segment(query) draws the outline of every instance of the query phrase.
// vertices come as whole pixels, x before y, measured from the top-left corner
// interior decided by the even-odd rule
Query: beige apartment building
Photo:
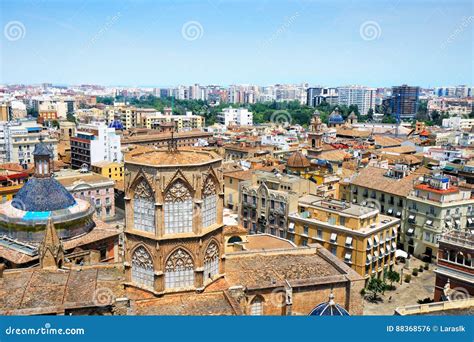
[[[182,131],[187,131],[195,129],[202,129],[205,125],[205,118],[201,116],[197,115],[193,115],[193,112],[188,112],[184,115],[173,115],[170,111],[166,111],[163,115],[163,113],[154,111],[153,113],[148,113],[142,117],[143,126],[149,129],[158,129],[164,124],[174,123],[174,129],[179,132]]]
[[[400,223],[399,219],[381,214],[377,209],[312,195],[306,195],[299,199],[297,212],[289,215],[288,239],[299,245],[304,246],[314,243],[319,243],[367,280],[370,276],[382,277],[384,271],[391,268],[394,263],[397,246],[397,239]]]
[[[301,178],[297,176],[282,174],[278,172],[270,172],[258,170],[254,171],[250,180],[241,182],[239,190],[239,223],[252,234],[261,233],[266,233],[285,238],[288,230],[288,215],[297,211],[298,198],[304,195],[316,193],[317,185],[309,180]]]

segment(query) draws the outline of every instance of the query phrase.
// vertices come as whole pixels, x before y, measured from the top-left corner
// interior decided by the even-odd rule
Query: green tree
[[[67,113],[67,121],[69,121],[75,123],[76,123],[76,119],[74,115],[75,114],[69,113]]]
[[[96,99],[97,103],[101,103],[107,105],[113,105],[114,99],[113,97],[97,97]]]
[[[369,122],[373,120],[374,111],[371,107],[368,111],[367,115],[367,119]]]
[[[386,280],[387,278],[390,282],[390,286],[393,287],[393,283],[395,282],[395,283],[400,281],[400,274],[398,272],[391,270],[389,270],[386,274]]]
[[[369,281],[367,286],[367,290],[371,292],[372,292],[372,298],[375,302],[377,299],[377,294],[381,293],[383,292],[385,288],[385,284],[382,280],[372,276]]]

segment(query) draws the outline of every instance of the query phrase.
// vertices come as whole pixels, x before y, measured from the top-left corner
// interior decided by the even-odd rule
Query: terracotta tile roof
[[[365,138],[370,136],[371,132],[369,131],[364,131],[353,129],[342,128],[338,128],[337,130],[336,128],[336,134],[337,136],[352,137],[356,137]]]
[[[86,183],[87,184],[91,184],[107,182],[114,182],[114,181],[107,177],[94,173],[89,173],[85,174],[79,174],[72,176],[60,176],[56,178],[64,187],[69,187],[78,184]]]
[[[233,226],[225,226],[223,230],[223,234],[225,235],[229,235],[238,234],[247,233],[247,230],[243,227],[239,225],[235,225]]]
[[[383,160],[388,160],[390,164],[392,164],[401,163],[409,165],[416,165],[421,163],[422,159],[422,157],[410,154],[397,154],[385,153],[381,153],[379,157]]]
[[[4,315],[13,314],[22,314],[22,310],[32,309],[37,310],[43,310],[47,313],[59,312],[70,306],[95,306],[94,302],[96,289],[107,288],[115,298],[123,297],[124,293],[122,283],[124,279],[123,269],[121,265],[104,265],[94,267],[85,267],[81,269],[65,270],[22,269],[21,271],[6,271],[0,284],[0,297],[4,299],[0,306],[0,313]]]
[[[357,176],[351,181],[352,184],[371,189],[381,191],[403,197],[408,195],[413,188],[414,182],[417,178],[424,174],[429,173],[429,170],[425,168],[420,168],[404,178],[400,179],[391,178],[386,176],[388,170],[374,167],[368,167],[361,170]]]
[[[383,147],[400,146],[402,142],[402,140],[397,138],[387,136],[377,135],[373,138],[375,139],[375,144]]]
[[[242,180],[250,180],[252,177],[252,171],[250,170],[245,170],[247,171],[243,171],[229,172],[225,173],[224,177],[227,177]]]
[[[17,163],[2,163],[4,164],[0,164],[0,169],[5,170],[14,171],[18,171],[20,172],[25,171],[22,166]]]
[[[145,134],[141,133],[134,135],[124,135],[121,139],[122,144],[126,145],[150,141],[158,141],[169,140],[171,137],[171,133],[162,133],[155,130],[148,130],[146,129],[141,131],[136,130],[136,132],[145,132]],[[180,132],[174,133],[174,137],[179,140],[189,138],[197,138],[201,137],[204,138],[208,138],[212,137],[212,133],[205,132],[199,131],[191,131],[187,132]]]
[[[397,147],[392,147],[380,149],[380,151],[387,152],[405,154],[409,154],[414,153],[416,152],[416,148],[411,146],[399,146]]]
[[[187,293],[171,295],[166,295],[162,298],[148,299],[133,302],[131,307],[133,314],[138,315],[234,315],[241,314],[240,310],[236,313],[237,305],[231,303],[232,298],[224,292],[215,292],[209,293],[206,292],[202,293]]]
[[[18,265],[31,262],[31,261],[39,259],[38,258],[38,256],[30,256],[28,255],[4,246],[0,245],[0,258],[4,258],[2,259],[8,260]]]
[[[120,233],[118,229],[114,228],[110,225],[94,217],[94,222],[96,223],[96,227],[86,234],[73,239],[69,240],[63,242],[63,246],[65,250],[71,250],[77,247],[80,247],[97,241],[101,241],[107,239],[115,237],[117,238]]]
[[[245,255],[228,257],[226,260],[226,279],[230,286],[235,286],[240,285],[249,288],[269,287],[274,286],[275,282],[310,280],[316,278],[341,275],[341,272],[337,269],[328,261],[316,254],[293,254],[289,252],[288,253],[268,254],[253,253],[249,256]]]
[[[310,167],[310,163],[308,159],[299,151],[294,151],[288,159],[287,162],[287,166],[291,168],[305,168]]]
[[[343,150],[334,150],[330,151],[325,151],[320,154],[319,159],[323,159],[331,161],[343,161],[349,158],[350,158],[350,154],[347,152]]]
[[[257,235],[248,235],[247,237],[248,243],[245,244],[245,248],[248,250],[264,250],[275,249],[292,248],[297,246],[290,241],[272,235],[266,234],[259,234]]]

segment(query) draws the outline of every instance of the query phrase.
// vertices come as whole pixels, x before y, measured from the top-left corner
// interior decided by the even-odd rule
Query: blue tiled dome
[[[111,122],[108,126],[109,128],[113,128],[117,130],[123,130],[124,128],[124,127],[121,121],[119,120],[115,120]]]
[[[325,302],[318,305],[311,311],[310,316],[350,316],[348,312],[341,306],[335,303],[334,300],[334,296],[331,292],[328,302]]]
[[[19,191],[12,202],[12,206],[18,209],[25,211],[38,212],[53,211],[67,208],[76,204],[76,202],[72,195],[54,178],[40,178],[32,177]]]
[[[337,109],[336,111],[332,112],[330,115],[328,120],[330,124],[333,123],[337,124],[342,123],[344,123],[344,119]]]

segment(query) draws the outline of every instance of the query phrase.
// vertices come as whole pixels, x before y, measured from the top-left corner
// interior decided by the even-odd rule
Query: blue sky
[[[272,84],[306,82],[331,86],[354,84],[374,86],[388,86],[404,83],[424,86],[473,84],[473,39],[474,17],[472,1],[464,0],[332,0],[318,1],[244,0],[161,1],[143,0],[126,1],[114,0],[2,0],[0,5],[1,35],[0,83],[29,83],[52,82],[58,84],[82,84],[161,86],[193,83],[226,85],[234,83]]]

